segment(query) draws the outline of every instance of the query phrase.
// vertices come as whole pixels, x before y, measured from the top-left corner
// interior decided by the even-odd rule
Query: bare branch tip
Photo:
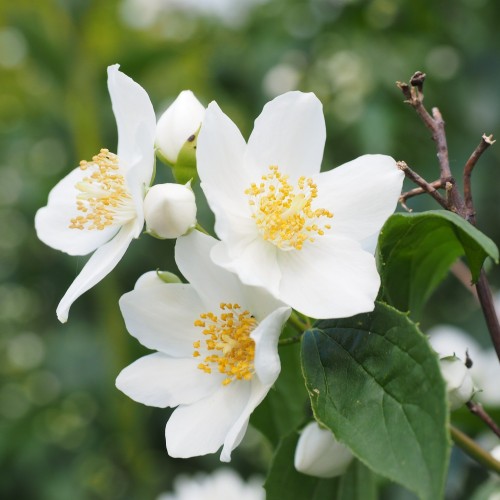
[[[490,146],[494,144],[497,141],[493,138],[493,134],[491,134],[488,136],[485,134],[483,134],[482,137],[483,141]]]
[[[407,169],[409,168],[405,161],[397,161],[396,164],[398,169],[399,169],[403,171],[409,170]]]
[[[410,84],[414,87],[417,87],[421,92],[426,78],[426,74],[420,71],[416,71],[410,80]]]

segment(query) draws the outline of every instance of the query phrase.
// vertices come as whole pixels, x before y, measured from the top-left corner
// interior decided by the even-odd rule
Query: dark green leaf
[[[374,471],[402,485],[418,494],[422,499],[431,500],[442,498],[450,445],[447,431],[448,415],[445,387],[440,372],[437,358],[424,336],[406,315],[385,304],[377,304],[374,312],[345,319],[320,321],[315,328],[306,332],[302,344],[302,365],[315,417],[321,423],[332,430],[337,439],[347,445],[357,457]]]
[[[353,461],[345,473],[341,477],[330,479],[321,479],[299,473],[295,468],[293,463],[295,450],[299,435],[294,432],[281,441],[275,454],[271,468],[265,484],[267,500],[368,500],[373,500],[377,498],[375,481],[373,473],[357,460]]]
[[[402,311],[410,311],[413,317],[418,317],[422,307],[432,292],[445,277],[451,265],[461,256],[466,256],[474,282],[478,277],[486,256],[498,261],[498,250],[493,241],[456,214],[445,211],[430,211],[418,214],[395,214],[388,219],[380,234],[378,245],[378,259],[384,299]]]

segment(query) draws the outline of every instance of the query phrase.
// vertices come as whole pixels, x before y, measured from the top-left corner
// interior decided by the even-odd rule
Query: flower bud
[[[454,356],[451,356],[440,359],[440,367],[442,375],[446,383],[449,403],[452,411],[457,409],[470,400],[474,393],[474,387],[472,379],[467,368],[462,360]]]
[[[189,185],[182,185],[171,183],[153,185],[149,190],[144,200],[144,215],[148,231],[154,236],[164,239],[169,238],[176,238],[183,235],[196,224],[196,210],[195,196]]]
[[[316,421],[309,424],[303,429],[296,447],[294,461],[294,466],[298,471],[308,475],[324,478],[330,478],[338,476],[345,472],[353,458],[353,456],[349,449],[337,441],[331,431],[320,428]]]
[[[155,144],[161,156],[171,165],[175,165],[178,159],[179,153],[190,137],[196,134],[204,117],[205,109],[191,91],[186,90],[182,92],[160,117],[157,123]]]

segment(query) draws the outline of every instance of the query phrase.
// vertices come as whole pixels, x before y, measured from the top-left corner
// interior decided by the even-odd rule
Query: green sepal
[[[158,278],[160,278],[163,282],[171,284],[178,283],[182,283],[181,279],[176,275],[173,273],[166,271],[160,271],[158,268],[156,271]]]

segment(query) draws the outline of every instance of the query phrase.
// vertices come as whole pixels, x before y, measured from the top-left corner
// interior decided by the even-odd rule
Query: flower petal
[[[280,372],[281,368],[280,360],[278,352],[278,340],[283,328],[291,313],[291,307],[284,306],[274,311],[262,321],[250,336],[255,342],[255,350],[254,365],[256,374],[258,378],[263,384],[270,385],[274,384]]]
[[[117,264],[124,254],[130,243],[133,238],[133,223],[129,223],[121,228],[113,239],[95,251],[77,277],[73,282],[61,300],[56,311],[58,319],[63,323],[67,321],[69,310],[73,302],[84,293],[105,277]]]
[[[223,217],[225,211],[249,217],[249,207],[244,198],[244,192],[249,186],[249,180],[242,169],[243,156],[246,146],[244,139],[235,124],[224,114],[216,103],[212,102],[207,108],[204,119],[197,141],[197,166],[202,188],[207,198],[209,204],[216,217]]]
[[[280,299],[298,311],[311,317],[319,319],[349,317],[356,314],[373,310],[375,300],[380,284],[380,279],[376,269],[374,257],[362,249],[359,243],[349,239],[328,235],[320,236],[313,244],[305,245],[301,251],[281,252],[279,256],[282,278],[280,286]]]
[[[221,386],[219,390],[210,396],[190,405],[181,405],[172,414],[166,426],[165,432],[167,449],[170,456],[177,458],[188,458],[216,452],[223,444],[229,431],[242,413],[246,406],[249,399],[251,386],[248,382],[234,382],[226,386]]]
[[[216,264],[228,270],[238,274],[238,276],[243,283],[250,286],[260,286],[265,288],[276,297],[279,293],[281,274],[278,264],[278,252],[275,246],[266,242],[259,237],[250,242],[244,247],[237,246],[241,249],[239,253],[234,252],[234,248],[221,242],[212,248],[211,257]]]
[[[220,388],[224,376],[217,374],[207,374],[197,368],[198,362],[194,357],[183,359],[171,358],[161,353],[155,353],[142,357],[121,371],[116,380],[116,387],[132,399],[145,405],[159,407],[172,407],[182,404],[190,404],[211,395],[215,391]]]
[[[383,155],[365,155],[329,171],[321,173],[313,178],[318,186],[318,194],[313,208],[320,207],[332,211],[335,216],[329,222],[332,227],[332,233],[352,238],[361,241],[379,232],[386,219],[394,212],[401,191],[404,175],[391,157]]]
[[[77,210],[76,199],[80,192],[74,186],[89,174],[77,167],[61,180],[50,192],[47,205],[37,211],[35,218],[35,226],[38,238],[49,246],[72,255],[86,255],[102,245],[113,237],[119,230],[118,226],[107,227],[103,230],[71,229],[70,224],[71,219],[82,214]]]
[[[154,144],[154,139],[156,131],[156,119],[153,107],[146,91],[137,83],[119,70],[119,65],[116,64],[108,67],[108,86],[118,130],[119,141],[118,146],[118,155],[122,169],[126,172],[139,161],[144,162],[142,181],[149,184],[153,172]]]
[[[254,174],[253,181],[268,171],[268,166],[278,166],[282,171],[290,175],[293,180],[302,175],[311,176],[319,172],[321,164],[326,136],[325,122],[321,103],[314,94],[295,91],[283,94],[265,105],[260,116],[256,119],[254,129],[249,139],[245,159],[245,168]]]
[[[146,347],[160,351],[170,356],[191,358],[193,351],[193,342],[199,338],[199,330],[194,326],[194,322],[205,309],[197,293],[191,285],[165,283],[161,286],[155,283],[151,285],[145,283],[132,291],[125,294],[120,298],[119,304],[128,332]]]

